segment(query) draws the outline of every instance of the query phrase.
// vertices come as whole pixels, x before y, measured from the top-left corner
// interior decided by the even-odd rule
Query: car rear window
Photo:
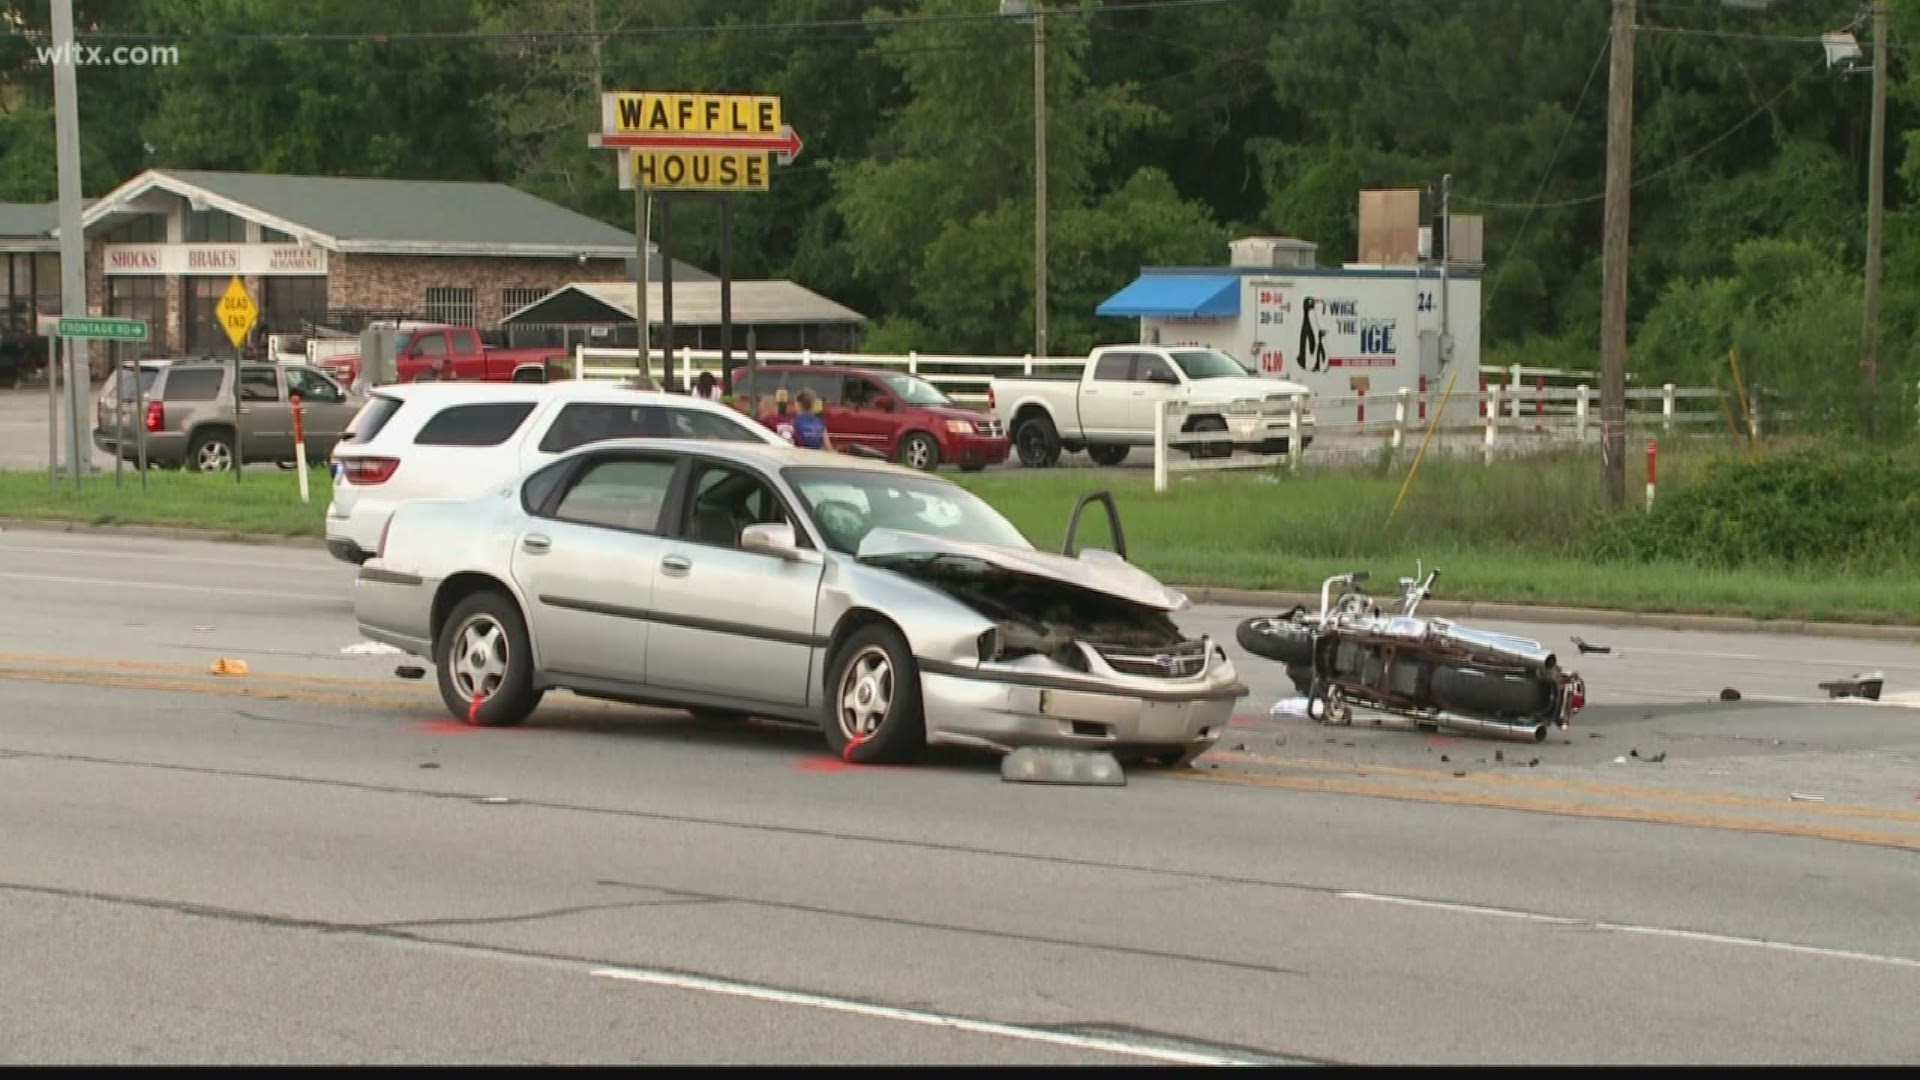
[[[723,416],[698,410],[646,405],[577,402],[564,406],[539,444],[539,451],[547,453],[562,453],[592,442],[624,438],[675,438],[765,442],[743,423]]]
[[[485,403],[451,406],[443,410],[424,425],[414,441],[416,445],[489,446],[501,444],[514,434],[534,408],[533,402],[489,402]]]
[[[382,395],[375,395],[360,409],[349,423],[341,441],[345,443],[365,444],[372,441],[400,409],[403,403],[399,399]]]
[[[216,399],[219,395],[225,369],[215,367],[193,368],[174,367],[167,371],[162,390],[164,401],[203,401]]]
[[[154,385],[160,373],[157,369],[144,368],[140,370],[138,382],[131,378],[131,372],[123,370],[117,374],[115,382],[121,399],[127,401],[133,401],[140,396],[150,396]]]

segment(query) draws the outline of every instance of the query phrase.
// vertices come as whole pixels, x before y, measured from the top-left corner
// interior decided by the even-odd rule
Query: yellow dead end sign
[[[235,275],[220,300],[218,310],[219,319],[235,349],[240,349],[257,318],[258,309],[239,277]]]

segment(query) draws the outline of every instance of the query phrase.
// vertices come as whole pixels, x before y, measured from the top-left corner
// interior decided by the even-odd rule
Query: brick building
[[[217,303],[233,276],[240,276],[261,312],[262,331],[293,334],[315,324],[355,330],[364,318],[398,316],[496,328],[503,316],[575,281],[632,281],[635,248],[631,234],[503,184],[165,170],[147,170],[87,205],[85,211],[88,305],[93,313],[145,319],[151,339],[142,346],[112,346],[133,356],[228,355],[232,348],[216,318]],[[10,306],[31,330],[33,315],[58,309],[56,208],[49,204],[0,208],[0,227],[17,220],[0,238],[0,252],[32,268],[27,280],[9,290]],[[676,261],[673,273],[680,280],[712,280],[713,275]],[[95,364],[108,362],[105,346],[96,345]],[[660,274],[656,249],[649,272]]]

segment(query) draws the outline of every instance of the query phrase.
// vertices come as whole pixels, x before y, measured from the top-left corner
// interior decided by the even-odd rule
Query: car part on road
[[[1073,784],[1096,786],[1126,786],[1126,776],[1119,762],[1110,754],[1095,752],[1028,747],[1016,750],[1002,758],[1001,775],[1004,781],[1034,783]]]
[[[1827,691],[1830,698],[1858,697],[1870,700],[1879,700],[1884,682],[1884,673],[1880,672],[1856,674],[1850,678],[1826,681],[1819,684],[1820,689]]]
[[[1590,643],[1577,636],[1570,637],[1581,654],[1611,654],[1611,646]]]
[[[1351,587],[1368,579],[1363,571],[1329,577],[1321,587],[1321,611],[1310,614],[1300,605],[1281,615],[1243,620],[1236,629],[1236,641],[1250,653],[1284,664],[1306,700],[1306,713],[1314,722],[1350,724],[1354,706],[1409,717],[1419,726],[1543,742],[1550,726],[1564,730],[1585,704],[1585,683],[1578,674],[1561,670],[1556,656],[1537,641],[1463,626],[1449,620],[1416,618],[1419,603],[1430,595],[1437,569],[1424,578],[1401,578],[1402,602],[1398,615],[1383,616],[1377,604]],[[1332,594],[1336,585],[1344,590],[1336,600]]]

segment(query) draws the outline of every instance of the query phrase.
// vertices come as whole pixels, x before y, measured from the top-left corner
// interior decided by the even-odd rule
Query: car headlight
[[[947,420],[946,425],[948,432],[956,434],[971,434],[974,430],[973,422],[961,420]]]

